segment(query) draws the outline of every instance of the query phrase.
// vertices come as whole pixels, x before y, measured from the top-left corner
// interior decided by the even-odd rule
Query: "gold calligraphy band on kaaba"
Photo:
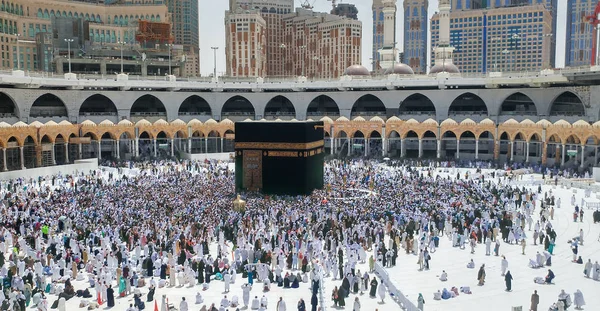
[[[258,142],[235,142],[235,149],[250,149],[273,150],[309,150],[325,146],[324,145],[324,139],[319,141],[312,142],[306,143],[280,143]]]

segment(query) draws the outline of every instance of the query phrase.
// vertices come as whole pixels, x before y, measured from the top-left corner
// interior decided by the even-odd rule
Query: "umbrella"
[[[382,159],[385,161],[390,161],[390,158],[386,157]]]

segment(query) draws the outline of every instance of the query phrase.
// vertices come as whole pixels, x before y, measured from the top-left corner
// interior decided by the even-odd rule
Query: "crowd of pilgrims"
[[[353,310],[360,310],[359,295],[352,300],[349,295],[367,292],[371,298],[384,300],[388,288],[373,272],[376,260],[384,267],[396,266],[396,259],[404,253],[416,255],[421,269],[428,269],[430,256],[444,233],[452,237],[454,246],[463,247],[467,242],[484,243],[495,242],[499,231],[504,241],[517,243],[522,236],[525,222],[531,227],[536,193],[490,181],[494,175],[460,176],[459,180],[434,176],[431,169],[417,169],[394,162],[354,161],[331,160],[325,164],[325,188],[305,197],[270,197],[253,193],[245,194],[246,206],[244,210],[233,210],[234,175],[225,162],[172,162],[138,163],[139,174],[124,174],[121,170],[107,174],[100,170],[69,176],[56,176],[34,180],[13,180],[2,183],[0,213],[0,304],[3,310],[24,310],[27,305],[46,311],[53,305],[62,311],[66,301],[74,297],[82,297],[81,307],[95,308],[100,304],[115,305],[115,296],[133,295],[134,303],[126,310],[140,310],[157,300],[162,310],[167,310],[167,297],[158,295],[163,287],[182,286],[198,286],[198,295],[179,301],[179,310],[188,311],[188,300],[201,305],[203,310],[218,310],[244,306],[265,311],[269,302],[265,293],[273,286],[296,288],[303,282],[311,289],[307,305],[303,299],[297,302],[298,310],[318,309],[321,277],[329,278],[327,288],[335,305],[344,307],[350,297]],[[223,282],[227,293],[237,277],[242,277],[243,300],[235,296],[205,303],[200,290],[214,286],[214,280]],[[548,209],[541,207],[543,231],[538,221],[535,226],[548,249],[553,243],[556,234],[550,225]],[[282,299],[276,303],[276,311],[286,310],[286,301]],[[74,280],[87,282],[88,287],[75,289]],[[260,294],[250,294],[255,282],[259,283]],[[368,272],[357,269],[357,264],[366,264]],[[422,307],[423,299],[420,294],[418,303]],[[496,256],[500,244],[496,242]]]

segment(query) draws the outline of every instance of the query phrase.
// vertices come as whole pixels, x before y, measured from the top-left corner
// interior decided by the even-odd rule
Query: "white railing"
[[[381,280],[381,282],[385,284],[393,300],[400,306],[401,310],[410,311],[421,311],[415,304],[406,298],[402,292],[391,282],[389,278],[389,274],[385,270],[380,264],[381,263],[376,262],[374,267],[375,273]]]

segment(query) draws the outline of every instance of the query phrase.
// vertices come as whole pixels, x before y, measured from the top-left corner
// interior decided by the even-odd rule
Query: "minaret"
[[[383,70],[390,68],[397,62],[398,52],[396,48],[396,35],[395,31],[396,27],[396,17],[397,9],[396,4],[397,0],[382,0],[383,7],[384,21],[383,47],[379,51],[380,60],[380,65]]]
[[[430,73],[448,72],[449,73],[459,73],[458,68],[452,62],[454,47],[450,46],[450,14],[451,4],[450,0],[439,0],[439,38],[438,45],[435,49],[435,66],[431,69]]]

